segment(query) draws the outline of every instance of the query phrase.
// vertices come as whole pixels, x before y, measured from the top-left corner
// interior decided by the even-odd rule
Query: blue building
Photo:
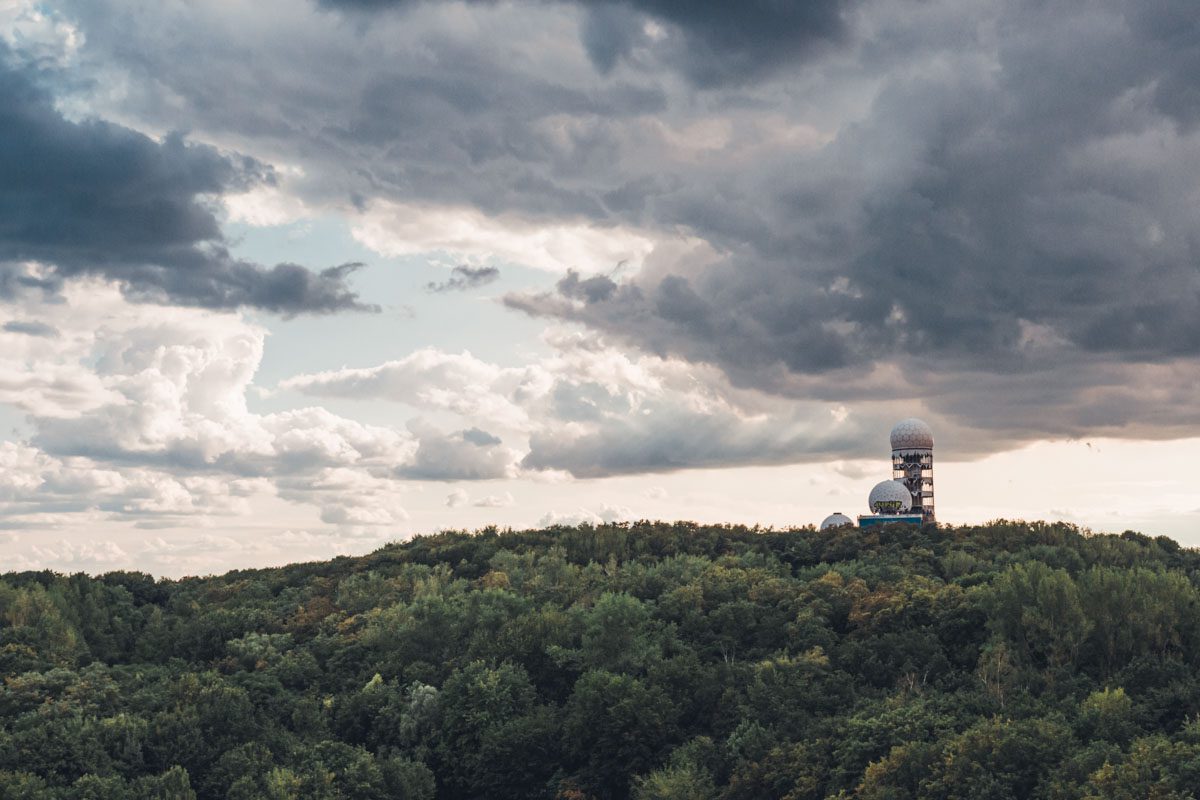
[[[864,515],[858,516],[858,527],[863,528],[894,523],[900,523],[916,525],[921,525],[924,519],[922,513],[908,513],[904,514],[886,514]]]

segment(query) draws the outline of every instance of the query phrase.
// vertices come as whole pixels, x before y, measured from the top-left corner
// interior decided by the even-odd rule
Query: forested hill
[[[649,523],[630,526],[428,536],[357,558],[169,582],[134,573],[62,576],[47,572],[4,575],[0,584],[0,798],[513,798],[739,798],[1188,798],[1200,787],[1200,553],[1138,534],[1088,536],[1067,525],[996,523],[981,527],[780,532]]]

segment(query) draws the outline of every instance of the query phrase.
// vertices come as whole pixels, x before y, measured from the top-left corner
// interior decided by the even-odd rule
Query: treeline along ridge
[[[97,577],[30,572],[0,575],[0,799],[480,798],[746,800],[762,798],[1063,798],[1191,798],[1200,786],[1200,554],[1161,536],[1087,534],[1069,525],[995,522],[984,526],[780,531],[657,523],[512,532],[445,533],[392,545],[363,557],[170,581],[121,571]]]

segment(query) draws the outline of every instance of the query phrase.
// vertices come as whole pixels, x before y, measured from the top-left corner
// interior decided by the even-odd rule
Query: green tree
[[[993,628],[1015,646],[1028,661],[1039,667],[1059,668],[1074,664],[1080,648],[1092,630],[1092,623],[1084,612],[1078,586],[1069,574],[1061,569],[1052,569],[1038,561],[1018,565],[997,577],[986,594]]]
[[[660,688],[647,685],[635,677],[591,669],[580,678],[567,704],[564,729],[572,762],[577,765],[578,786],[602,800],[627,797],[633,776],[651,771],[663,754],[678,738],[675,722],[677,711]]]

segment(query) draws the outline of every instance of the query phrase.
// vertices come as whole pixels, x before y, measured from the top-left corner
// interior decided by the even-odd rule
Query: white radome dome
[[[831,528],[839,527],[847,525],[853,525],[854,521],[849,517],[839,512],[835,512],[827,517],[820,523],[819,530],[825,530]]]
[[[914,418],[909,418],[896,423],[890,434],[891,449],[895,450],[916,449],[932,449],[934,445],[933,433],[929,425],[920,419]]]
[[[877,484],[870,492],[868,504],[872,513],[879,514],[895,514],[907,512],[911,509],[912,497],[907,487],[899,481],[893,480],[886,480]]]

